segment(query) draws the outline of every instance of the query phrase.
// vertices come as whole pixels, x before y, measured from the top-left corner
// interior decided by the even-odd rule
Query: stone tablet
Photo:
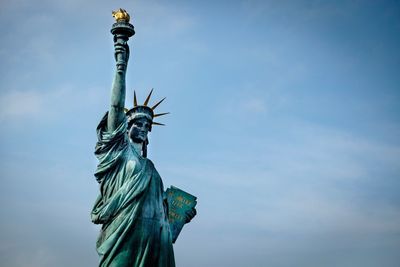
[[[172,241],[174,244],[185,223],[186,213],[194,208],[197,204],[196,197],[176,187],[172,186],[166,190],[167,195],[168,207],[168,217],[170,225],[172,236]]]

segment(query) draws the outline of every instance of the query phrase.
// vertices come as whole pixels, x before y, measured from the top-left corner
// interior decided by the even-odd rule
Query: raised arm
[[[126,87],[125,82],[127,65],[129,58],[129,47],[125,40],[115,38],[114,41],[116,65],[116,69],[112,87],[111,100],[110,107],[107,120],[108,131],[114,131],[120,124],[123,120],[125,115],[124,110],[125,99],[126,91]]]

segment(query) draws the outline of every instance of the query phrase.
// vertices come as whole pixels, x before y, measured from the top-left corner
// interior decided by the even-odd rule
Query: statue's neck
[[[142,151],[143,143],[140,143],[132,142],[134,148],[136,152],[140,155],[142,155]]]

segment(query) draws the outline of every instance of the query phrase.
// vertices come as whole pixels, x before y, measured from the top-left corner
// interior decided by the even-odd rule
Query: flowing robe
[[[167,208],[165,203],[163,186],[161,178],[151,161],[143,157],[136,152],[128,137],[126,119],[112,132],[107,131],[107,113],[97,127],[98,141],[96,145],[95,154],[99,161],[95,176],[100,185],[100,194],[96,201],[91,214],[91,218],[94,223],[103,225],[97,241],[97,251],[100,256],[100,266],[131,267],[171,267],[175,266],[171,235],[167,215]]]

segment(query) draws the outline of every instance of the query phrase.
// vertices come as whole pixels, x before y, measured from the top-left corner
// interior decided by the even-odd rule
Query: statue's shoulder
[[[153,168],[155,168],[154,163],[152,162],[153,161],[148,158],[144,158],[144,160],[145,160],[147,165]]]
[[[153,172],[157,173],[158,175],[158,172],[153,162],[151,162],[153,161],[147,158],[144,158],[145,162],[146,160],[146,164],[151,170],[152,168]]]

